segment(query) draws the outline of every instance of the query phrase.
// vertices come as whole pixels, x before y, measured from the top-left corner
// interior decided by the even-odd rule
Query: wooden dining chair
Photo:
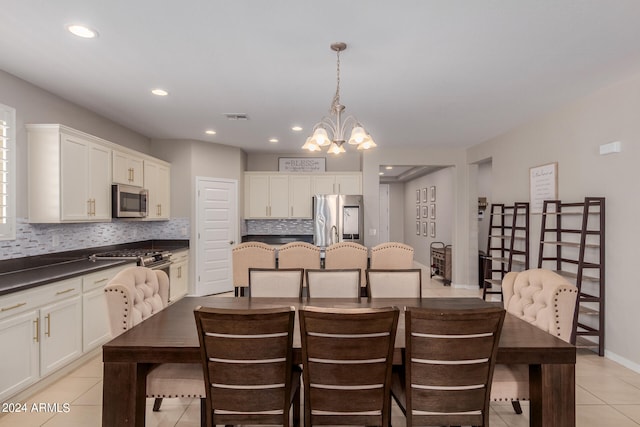
[[[308,298],[360,298],[361,287],[360,284],[360,269],[310,269],[305,271],[306,275]]]
[[[327,247],[325,251],[325,256],[324,265],[326,269],[351,269],[356,268],[360,269],[361,286],[365,288],[366,282],[366,276],[365,272],[367,268],[368,260],[368,248],[355,242],[338,242]]]
[[[404,370],[394,371],[391,393],[405,415],[407,426],[447,426],[456,425],[489,426],[489,398],[498,345],[506,310],[499,307],[490,307],[470,310],[445,309],[407,308],[405,314],[405,342],[406,348]]]
[[[276,251],[274,247],[265,243],[259,242],[244,242],[235,246],[232,250],[233,284],[235,289],[236,296],[240,295],[244,295],[244,291],[249,287],[249,268],[276,268]]]
[[[285,297],[289,298],[302,297],[304,270],[300,268],[282,269],[271,269],[249,268],[249,295],[251,298],[268,297]]]
[[[366,271],[367,279],[367,296],[370,298],[422,298],[422,269],[384,269],[380,270],[376,269],[369,269]]]
[[[390,381],[395,338],[399,312],[397,308],[335,309],[304,307],[299,313],[303,359],[305,426],[325,424],[344,425],[388,426],[390,422]]]
[[[105,294],[112,336],[116,337],[148,318],[158,313],[168,305],[169,289],[169,278],[163,270],[152,270],[146,267],[137,266],[124,269],[114,276],[105,287]],[[202,371],[199,364],[189,363],[162,363],[153,365],[148,372],[146,380],[146,396],[154,399],[153,411],[159,411],[164,398],[174,398],[195,397],[204,400],[205,394]]]
[[[292,348],[295,313],[294,308],[289,307],[243,310],[197,307],[194,311],[200,346],[206,388],[205,417],[207,426],[249,424],[272,424],[289,426],[291,409],[293,405],[293,425],[298,427],[300,419],[300,368],[292,364]]]
[[[370,268],[375,269],[409,269],[413,268],[414,248],[401,242],[386,242],[371,248]]]

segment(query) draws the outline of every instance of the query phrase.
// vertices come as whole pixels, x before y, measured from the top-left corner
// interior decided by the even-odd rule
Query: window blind
[[[15,109],[4,105],[0,103],[0,240],[11,240],[15,239],[15,213],[16,209],[15,190],[15,163]]]

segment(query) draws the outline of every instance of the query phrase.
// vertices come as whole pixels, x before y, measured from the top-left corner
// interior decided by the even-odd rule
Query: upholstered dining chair
[[[422,298],[422,269],[384,269],[380,270],[376,269],[368,269],[366,273],[367,275],[367,296],[370,298]]]
[[[310,243],[300,241],[296,241],[285,244],[278,251],[278,268],[293,268],[314,269],[319,269],[321,265],[321,253],[320,248]]]
[[[361,292],[360,279],[361,269],[310,269],[305,271],[306,275],[307,289],[309,298],[359,298]]]
[[[303,364],[305,426],[324,424],[382,426],[387,427],[390,423],[390,386],[392,362],[399,311],[396,307],[360,309],[329,309],[308,306],[299,311]]]
[[[272,269],[276,267],[276,251],[274,247],[265,243],[259,242],[243,242],[235,246],[232,250],[233,284],[236,291],[236,295],[243,295],[245,290],[249,285],[249,268],[270,268]]]
[[[300,415],[300,369],[292,364],[292,352],[295,312],[293,307],[241,310],[198,307],[194,312],[200,345],[206,388],[205,417],[207,426],[249,424],[272,424],[290,426],[290,409],[293,405],[293,425],[299,425]]]
[[[533,269],[520,272],[508,272],[502,280],[502,290],[504,297],[504,307],[507,312],[534,325],[543,330],[565,341],[570,342],[573,330],[573,325],[578,293],[577,287],[569,282],[563,277],[552,271],[543,269]],[[516,365],[496,364],[491,395],[491,399],[495,401],[510,401],[516,413],[523,413],[519,401],[529,399],[529,374],[527,365]]]
[[[365,272],[367,268],[368,258],[368,248],[355,242],[339,242],[328,246],[325,250],[325,258],[324,263],[326,269],[350,269],[357,268],[361,270],[360,278],[362,287],[366,286],[366,276]]]
[[[391,392],[398,405],[406,417],[406,426],[423,426],[458,425],[489,426],[489,399],[498,345],[506,310],[497,306],[471,310],[407,308],[405,314],[405,342],[406,348],[404,370],[394,371]]]
[[[373,247],[371,248],[370,269],[409,269],[413,268],[413,262],[414,250],[411,246],[398,242],[386,242]]]
[[[168,305],[169,287],[169,279],[165,271],[136,266],[124,269],[117,274],[105,287],[106,296],[111,332],[114,337],[119,335],[153,315],[158,313]],[[198,397],[202,401],[205,397],[202,370],[199,364],[164,363],[153,366],[147,374],[146,387],[147,398],[155,398],[153,410],[159,411],[163,398]]]
[[[251,298],[262,297],[302,297],[304,270],[300,268],[282,269],[273,269],[249,268],[249,295]]]

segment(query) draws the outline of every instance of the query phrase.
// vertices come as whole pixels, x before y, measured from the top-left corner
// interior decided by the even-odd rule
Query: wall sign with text
[[[326,158],[308,158],[304,157],[298,158],[281,157],[279,160],[279,171],[282,172],[294,173],[298,172],[302,173],[325,172],[326,170]]]
[[[529,178],[530,186],[530,208],[532,213],[542,213],[543,205],[544,200],[557,200],[558,196],[558,162],[548,164],[530,168],[530,174]]]

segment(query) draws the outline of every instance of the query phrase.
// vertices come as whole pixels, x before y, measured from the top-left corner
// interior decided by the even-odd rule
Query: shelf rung
[[[593,316],[597,316],[601,313],[599,311],[591,308],[580,305],[579,308],[579,313],[585,315]]]
[[[572,272],[568,272],[560,270],[554,270],[554,272],[564,277],[573,278],[573,279],[577,279],[577,274]],[[583,281],[599,282],[600,280],[599,278],[591,276],[583,275],[582,278]]]

